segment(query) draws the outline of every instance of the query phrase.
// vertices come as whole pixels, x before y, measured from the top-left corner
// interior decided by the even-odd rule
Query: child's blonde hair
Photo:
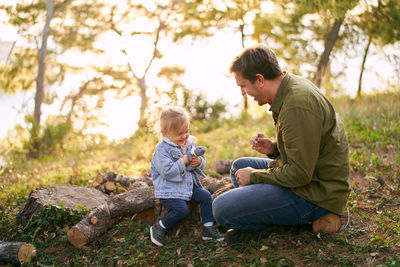
[[[189,126],[190,121],[190,117],[188,112],[184,108],[177,106],[164,106],[162,107],[160,106],[155,108],[152,115],[153,125],[153,130],[157,137],[161,137],[163,132],[166,133],[171,133],[171,131],[178,131],[186,122]]]

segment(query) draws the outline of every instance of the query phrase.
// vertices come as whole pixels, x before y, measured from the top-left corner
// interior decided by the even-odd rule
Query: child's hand
[[[182,157],[182,159],[184,163],[184,165],[188,165],[189,163],[189,159],[187,155],[185,153]]]
[[[192,167],[196,167],[200,165],[202,161],[201,157],[195,156],[193,156],[192,161],[191,160],[190,164]]]

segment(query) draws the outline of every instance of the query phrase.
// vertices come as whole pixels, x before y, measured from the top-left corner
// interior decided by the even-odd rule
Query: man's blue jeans
[[[167,229],[171,229],[175,224],[189,216],[190,211],[188,206],[185,200],[179,199],[160,199],[161,204],[166,207],[170,211],[161,219],[163,224]],[[200,209],[202,221],[203,224],[209,222],[214,222],[214,219],[212,209],[212,199],[211,195],[208,191],[201,187],[194,184],[192,197],[190,201],[195,204],[200,204]]]
[[[234,175],[236,170],[247,167],[252,167],[256,169],[264,169],[268,168],[268,163],[272,160],[265,158],[239,158],[232,163],[231,174],[232,182],[236,188],[226,192],[217,197],[213,203],[213,211],[215,219],[218,223],[228,228],[246,230],[260,230],[268,228],[269,225],[298,225],[307,223],[315,220],[328,213],[328,211],[307,201],[293,193],[289,188],[268,184],[254,184],[242,187],[238,187],[236,179]]]

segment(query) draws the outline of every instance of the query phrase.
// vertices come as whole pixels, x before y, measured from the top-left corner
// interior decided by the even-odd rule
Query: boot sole
[[[206,241],[214,239],[212,237],[208,237],[202,236],[202,240]],[[216,239],[215,240],[219,241],[223,241],[224,239],[224,237]]]

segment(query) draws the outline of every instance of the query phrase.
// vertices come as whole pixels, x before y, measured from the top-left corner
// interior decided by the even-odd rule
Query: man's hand
[[[256,169],[249,167],[245,167],[247,168],[244,168],[237,170],[235,174],[237,182],[238,182],[239,186],[245,186],[250,184],[250,176],[253,170],[255,170]]]
[[[264,154],[273,154],[274,152],[274,147],[273,143],[268,137],[261,133],[258,133],[250,139],[250,143],[252,144],[252,148],[258,152]]]
[[[192,167],[196,167],[200,165],[202,161],[201,157],[195,156],[192,157],[192,162],[191,160],[190,164]]]

